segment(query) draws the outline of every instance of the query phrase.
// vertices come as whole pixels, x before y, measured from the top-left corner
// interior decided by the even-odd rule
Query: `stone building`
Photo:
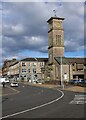
[[[2,68],[0,68],[0,78],[2,75]]]
[[[48,59],[49,58],[27,58],[20,60],[15,60],[13,63],[13,60],[7,61],[4,63],[3,72],[3,76],[6,76],[10,78],[15,79],[16,78],[20,80],[24,79],[24,81],[32,80],[33,79],[34,80],[43,78],[42,77],[41,68],[45,66],[45,64]]]
[[[14,57],[12,60],[10,60],[6,59],[3,64],[2,71],[2,76],[7,76],[5,77],[9,76],[9,66],[13,64],[17,61]]]
[[[54,80],[61,81],[61,79],[64,81],[68,81],[72,79],[86,78],[84,73],[86,73],[83,71],[86,71],[85,58],[66,58],[64,55],[64,31],[62,22],[64,19],[65,18],[58,17],[54,16],[56,17],[52,17],[47,21],[48,25],[48,47],[49,45],[48,50],[48,57],[49,55],[48,62],[46,64],[45,68],[42,69],[42,74],[44,74],[42,79],[49,80]]]
[[[20,72],[19,77],[20,79],[25,78],[23,79],[27,81],[28,79],[28,81],[31,80],[35,80],[43,78],[42,77],[41,68],[43,68],[44,67],[46,62],[48,59],[46,58],[26,58],[20,61]]]

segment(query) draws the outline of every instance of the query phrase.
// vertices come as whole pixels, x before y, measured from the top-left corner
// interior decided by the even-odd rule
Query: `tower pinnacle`
[[[54,11],[54,15],[56,18],[56,10],[54,8],[53,13]]]

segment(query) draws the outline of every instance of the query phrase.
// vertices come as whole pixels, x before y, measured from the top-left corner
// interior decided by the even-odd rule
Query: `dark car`
[[[72,80],[70,80],[69,83],[72,84],[77,85],[78,81],[79,80],[74,79]]]
[[[79,85],[83,87],[86,87],[86,79],[83,79],[79,81]]]

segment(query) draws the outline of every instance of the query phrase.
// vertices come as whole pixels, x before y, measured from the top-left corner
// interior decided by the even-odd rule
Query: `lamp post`
[[[62,60],[62,55],[61,58],[61,85],[64,90],[63,78],[63,71]]]

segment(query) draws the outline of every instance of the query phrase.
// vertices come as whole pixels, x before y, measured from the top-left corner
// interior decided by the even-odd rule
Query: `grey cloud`
[[[80,46],[82,47],[84,43],[83,42],[83,26],[84,28],[83,21],[83,9],[82,4],[78,3],[62,3],[62,4],[59,8],[58,4],[54,3],[46,3],[48,4],[42,3],[27,3],[21,2],[23,3],[4,3],[3,6],[4,11],[3,22],[3,44],[3,56],[5,56],[8,54],[12,55],[15,54],[16,54],[24,50],[30,50],[37,51],[45,53],[47,53],[48,39],[48,32],[47,34],[48,29],[46,21],[51,17],[53,13],[52,11],[55,7],[57,10],[57,16],[61,16],[66,18],[64,22],[65,38],[65,50],[68,51],[75,51],[79,50]],[[35,39],[33,40],[32,38],[34,37]],[[75,46],[76,44],[76,48]]]

